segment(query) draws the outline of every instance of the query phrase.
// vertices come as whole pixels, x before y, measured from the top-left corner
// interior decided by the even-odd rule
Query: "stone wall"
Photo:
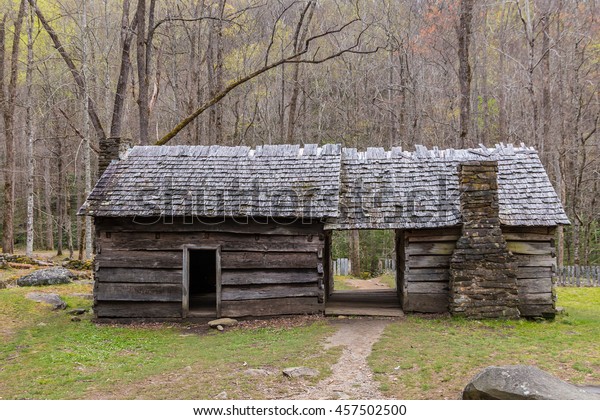
[[[498,166],[496,161],[465,162],[459,166],[459,174],[461,198],[462,232],[450,261],[450,297],[449,308],[451,313],[477,319],[488,318],[507,318],[511,319],[519,317],[516,266],[515,259],[509,251],[501,230],[499,219],[497,174]]]
[[[132,143],[130,139],[127,139],[115,137],[110,137],[112,138],[101,139],[99,143],[98,172],[99,176],[101,176],[112,161],[122,159],[129,148],[130,148]]]

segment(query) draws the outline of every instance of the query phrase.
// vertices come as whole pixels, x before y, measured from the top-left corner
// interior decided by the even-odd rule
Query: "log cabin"
[[[78,213],[94,218],[96,245],[94,272],[94,312],[97,319],[167,319],[203,317],[251,317],[323,313],[334,291],[331,264],[331,233],[336,230],[363,229],[394,229],[396,238],[397,304],[405,312],[446,313],[475,318],[554,317],[555,228],[569,222],[536,152],[531,147],[506,145],[460,150],[429,150],[419,145],[415,150],[370,148],[363,152],[338,145],[268,145],[255,147],[195,146],[128,146],[126,140],[111,138],[101,141],[99,165],[101,177]]]

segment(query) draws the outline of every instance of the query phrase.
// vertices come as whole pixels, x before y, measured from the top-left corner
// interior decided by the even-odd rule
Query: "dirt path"
[[[343,282],[347,285],[353,288],[358,289],[390,289],[389,286],[381,282],[379,277],[375,278],[365,280],[361,279],[353,279],[355,278],[348,279],[344,279]]]
[[[385,399],[378,389],[378,385],[373,379],[373,374],[367,363],[367,358],[371,352],[372,346],[380,337],[384,329],[391,321],[384,319],[365,319],[336,320],[331,323],[339,327],[338,331],[330,337],[325,344],[326,348],[344,346],[343,352],[338,362],[332,366],[332,375],[304,392],[288,398],[293,399]]]

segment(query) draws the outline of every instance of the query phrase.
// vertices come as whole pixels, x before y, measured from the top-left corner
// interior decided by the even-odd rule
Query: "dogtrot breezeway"
[[[342,315],[349,316],[353,315],[360,316],[373,316],[400,317],[404,315],[395,289],[371,290],[353,290],[335,291],[330,295],[325,307],[325,314],[329,316],[337,316]]]

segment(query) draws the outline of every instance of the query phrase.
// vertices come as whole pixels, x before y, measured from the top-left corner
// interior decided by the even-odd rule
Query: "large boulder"
[[[67,305],[57,294],[51,293],[30,292],[26,296],[26,298],[37,302],[44,303],[51,305],[55,309],[65,309]]]
[[[37,286],[61,284],[71,283],[76,276],[67,269],[60,267],[55,267],[51,268],[38,270],[28,275],[22,277],[17,280],[17,285],[22,287],[31,286]]]
[[[473,378],[463,391],[463,399],[468,400],[579,400],[600,399],[600,395],[588,392],[581,388],[561,380],[534,366],[516,365],[514,366],[488,367]]]

